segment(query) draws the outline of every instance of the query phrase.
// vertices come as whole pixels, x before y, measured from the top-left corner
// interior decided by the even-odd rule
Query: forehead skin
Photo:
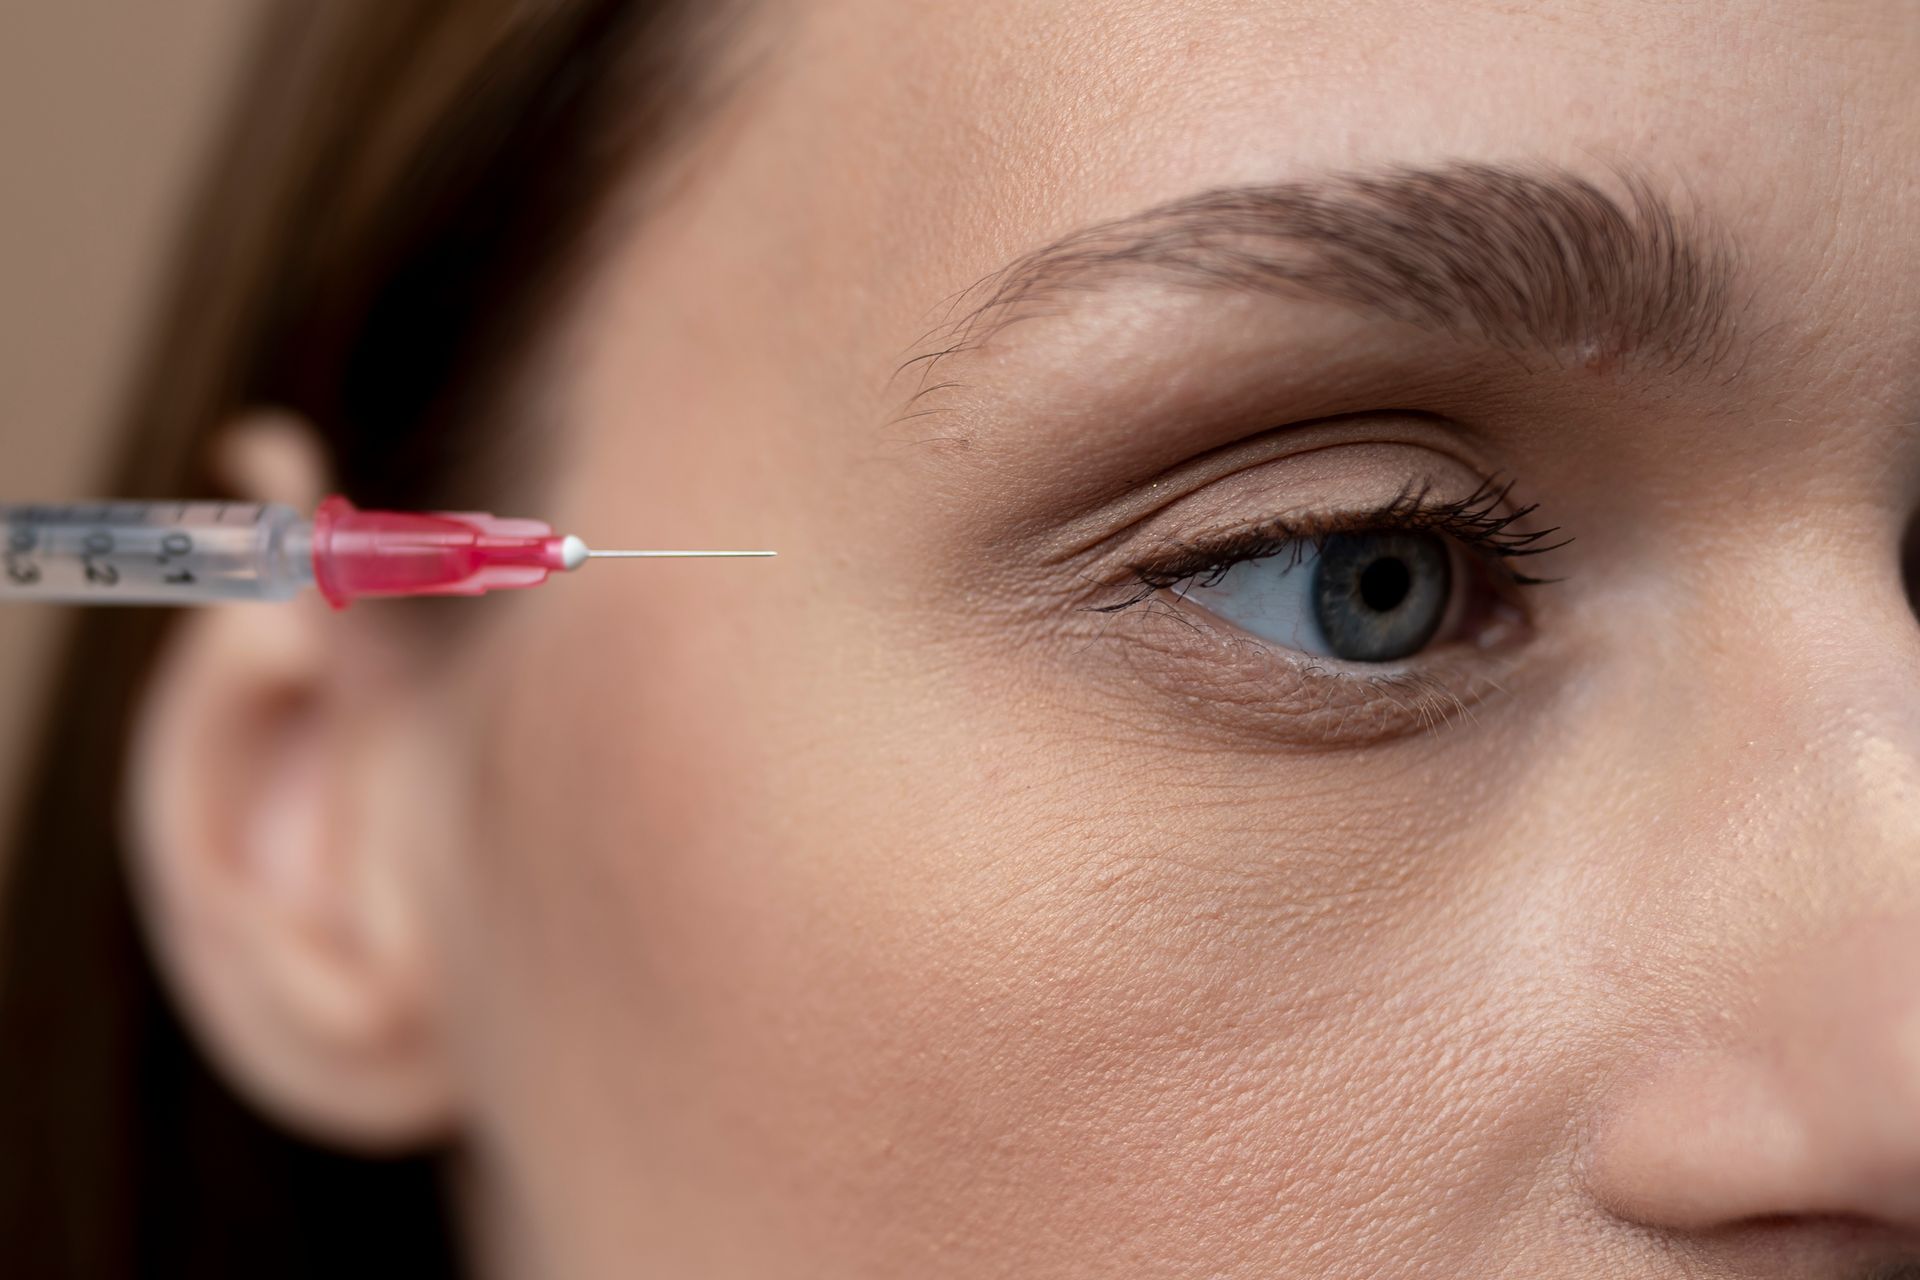
[[[765,137],[778,162],[759,167],[763,182],[794,193],[831,174],[837,193],[819,205],[828,225],[803,224],[794,231],[832,271],[865,260],[871,289],[913,307],[913,290],[883,285],[900,277],[932,286],[934,297],[1071,228],[1211,186],[1274,181],[1317,169],[1383,162],[1536,157],[1591,171],[1608,154],[1647,164],[1668,188],[1690,190],[1743,237],[1769,249],[1783,299],[1886,263],[1873,251],[1911,244],[1888,219],[1907,173],[1883,162],[1913,137],[1914,11],[1902,4],[1190,4],[1076,5],[1037,0],[946,9],[934,23],[917,7],[829,3],[793,20],[793,41],[770,72],[782,101]],[[911,329],[913,311],[873,319]]]
[[[1671,1263],[1581,1190],[1585,1141],[1653,1052],[1695,1043],[1702,1010],[1764,1006],[1759,978],[1840,928],[1834,890],[1807,853],[1837,836],[1880,849],[1897,821],[1872,803],[1915,786],[1913,735],[1874,717],[1849,647],[1791,606],[1801,591],[1878,591],[1867,567],[1755,558],[1778,511],[1827,512],[1787,540],[1800,551],[1849,546],[1920,468],[1916,184],[1920,23],[1904,3],[1120,3],[827,1],[769,6],[753,25],[751,70],[678,177],[673,200],[610,255],[568,336],[552,516],[591,543],[777,547],[777,562],[594,568],[505,617],[451,682],[489,787],[445,893],[461,972],[486,974],[463,1019],[481,1148],[514,1168],[557,1274],[645,1251],[671,1274],[921,1275],[1660,1275]],[[1480,719],[1376,750],[1290,754],[1167,710],[1128,663],[1072,622],[1071,583],[1033,530],[1059,526],[1063,473],[1104,466],[1103,420],[1136,393],[1130,320],[1076,344],[1071,323],[1036,322],[990,375],[1046,408],[1047,431],[983,398],[923,431],[903,428],[896,370],[958,289],[1073,228],[1210,188],[1376,164],[1536,160],[1596,174],[1607,156],[1632,162],[1738,239],[1751,288],[1752,377],[1736,392],[1561,380],[1479,401],[1489,417],[1538,418],[1501,455],[1579,536],[1578,586],[1542,606],[1540,675]],[[1856,891],[1913,903],[1915,870],[1883,860],[1856,868]],[[1799,774],[1753,743],[1819,743],[1824,764]],[[1195,317],[1191,367],[1208,364],[1221,308]],[[1710,564],[1759,585],[1750,604],[1702,575]]]
[[[912,386],[886,377],[949,312],[941,304],[1011,258],[1082,226],[1206,189],[1393,163],[1535,160],[1598,176],[1611,159],[1633,164],[1680,205],[1697,205],[1738,240],[1756,296],[1745,319],[1761,365],[1791,407],[1818,414],[1834,394],[1860,394],[1861,365],[1880,375],[1869,393],[1892,414],[1911,407],[1917,374],[1883,364],[1894,335],[1912,331],[1914,236],[1903,234],[1912,167],[1898,163],[1920,131],[1910,85],[1920,27],[1910,4],[1066,4],[1039,1],[939,7],[844,3],[767,8],[749,81],[719,131],[712,173],[676,210],[690,242],[658,234],[648,264],[619,278],[633,301],[670,253],[682,254],[682,279],[701,269],[724,319],[701,338],[756,365],[756,340],[773,340],[803,368],[777,371],[792,410],[822,415],[857,448],[863,426],[886,423]],[[920,506],[907,486],[892,486],[902,506],[870,508],[893,531]],[[740,303],[762,304],[767,334],[737,324]],[[794,327],[817,341],[794,347]],[[801,326],[785,310],[806,306]]]

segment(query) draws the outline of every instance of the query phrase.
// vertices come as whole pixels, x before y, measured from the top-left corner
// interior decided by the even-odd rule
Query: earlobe
[[[431,1140],[445,1130],[450,1106],[444,1063],[434,1036],[424,911],[409,910],[415,892],[403,833],[380,830],[384,806],[372,802],[363,783],[393,741],[358,673],[352,619],[332,613],[316,598],[283,604],[227,606],[184,615],[156,666],[139,718],[130,760],[130,845],[138,897],[158,959],[199,1039],[236,1087],[278,1120],[324,1141],[388,1150]],[[277,421],[232,450],[257,471],[246,488],[271,499],[302,501],[290,488],[320,486],[302,452],[298,427]]]

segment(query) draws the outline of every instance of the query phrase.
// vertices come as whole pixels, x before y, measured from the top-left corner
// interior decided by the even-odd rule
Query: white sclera
[[[1314,582],[1319,553],[1312,545],[1303,543],[1272,556],[1233,565],[1212,584],[1193,583],[1177,593],[1262,639],[1316,656],[1335,657],[1317,619],[1314,596]]]

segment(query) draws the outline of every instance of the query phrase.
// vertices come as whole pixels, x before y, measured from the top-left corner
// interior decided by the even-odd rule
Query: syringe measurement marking
[[[40,567],[24,557],[31,555],[37,542],[37,532],[31,527],[16,527],[10,530],[5,565],[8,579],[16,585],[24,587],[37,584],[41,576]]]
[[[51,514],[42,508],[28,508],[25,515],[39,518],[37,522],[9,525],[3,566],[8,580],[19,587],[39,585],[45,575],[42,566],[29,557],[43,545],[40,525],[84,523],[117,517],[120,524],[160,526],[182,522],[189,516],[189,504],[179,503],[170,522],[154,504],[111,504]],[[85,581],[92,587],[111,588],[123,583],[122,570],[108,558],[139,554],[130,550],[119,550],[111,530],[97,529],[86,532],[81,541],[79,561]],[[191,535],[177,528],[161,537],[155,562],[164,570],[174,561],[191,556],[195,546]],[[183,566],[162,574],[164,585],[191,586],[197,581],[191,568]],[[252,503],[253,523],[258,523],[265,507]],[[224,515],[230,504],[223,504],[220,512]]]
[[[40,572],[38,566],[24,558],[32,553],[37,541],[37,533],[32,526],[14,526],[9,529],[5,568],[8,580],[19,586],[31,586],[39,582]]]
[[[163,569],[167,566],[170,556],[185,556],[191,553],[193,546],[191,537],[183,532],[175,531],[165,536],[161,543],[161,553],[158,559]],[[191,585],[195,579],[190,569],[182,568],[175,572],[164,574],[162,581],[168,585]]]
[[[102,530],[96,530],[85,537],[82,546],[82,566],[87,581],[92,584],[105,587],[116,586],[121,579],[117,566],[96,559],[96,557],[110,555],[114,549],[114,540],[111,534]]]

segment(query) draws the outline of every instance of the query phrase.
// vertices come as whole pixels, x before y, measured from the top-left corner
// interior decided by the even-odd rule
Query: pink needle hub
[[[532,519],[505,518],[482,512],[413,513],[357,510],[344,496],[328,497],[315,512],[312,525],[313,582],[336,609],[365,596],[476,595],[499,589],[538,586],[554,571],[571,571],[595,557],[757,556],[769,552],[685,551],[592,551],[577,537],[556,535],[548,523]]]

